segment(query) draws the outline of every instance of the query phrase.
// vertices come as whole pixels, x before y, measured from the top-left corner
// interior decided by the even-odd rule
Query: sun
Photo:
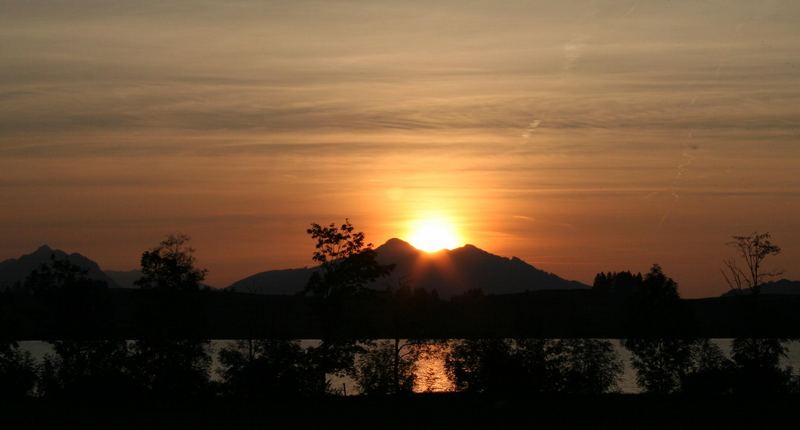
[[[409,234],[408,240],[415,248],[428,252],[435,252],[444,249],[451,249],[461,245],[458,235],[452,223],[445,219],[441,218],[424,218],[412,222]]]

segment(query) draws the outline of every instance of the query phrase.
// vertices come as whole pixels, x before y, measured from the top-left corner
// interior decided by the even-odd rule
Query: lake
[[[445,345],[434,345],[416,361],[416,375],[415,392],[444,392],[453,390],[453,384],[446,372],[444,364],[444,359],[449,347]],[[611,340],[613,346],[624,365],[624,370],[618,382],[619,390],[624,393],[637,393],[641,391],[636,382],[636,373],[630,363],[631,353],[622,346],[619,340]],[[41,361],[44,356],[53,351],[51,345],[42,341],[23,341],[19,343],[21,348],[30,352],[37,361]],[[349,395],[358,394],[358,387],[352,378],[344,376],[329,375],[329,380],[333,387]],[[800,369],[800,343],[791,341],[788,345],[789,350],[786,358],[782,358],[782,365],[792,367],[796,375]],[[233,340],[212,340],[210,346],[212,354],[212,362],[211,379],[219,379],[217,354],[220,349],[234,342]],[[729,355],[731,347],[732,339],[712,339],[724,352]],[[318,345],[318,340],[307,339],[301,341],[301,345],[305,347]]]

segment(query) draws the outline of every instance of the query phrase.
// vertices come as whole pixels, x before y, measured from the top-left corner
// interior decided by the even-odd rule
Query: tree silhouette
[[[32,295],[45,311],[41,324],[48,327],[49,331],[74,339],[98,338],[105,334],[113,318],[108,287],[105,282],[89,278],[86,270],[65,259],[52,258],[49,262],[32,271],[18,287],[19,293]]]
[[[755,393],[772,393],[788,391],[791,382],[791,369],[780,369],[780,359],[786,356],[788,339],[748,337],[735,338],[732,347],[732,357],[735,367],[734,390],[738,392]],[[725,267],[722,274],[726,282],[732,290],[739,292],[749,291],[751,296],[747,303],[750,312],[746,315],[752,332],[758,332],[762,325],[758,310],[761,287],[766,280],[779,276],[782,271],[765,271],[763,267],[766,258],[780,254],[781,248],[772,242],[771,234],[755,232],[747,236],[732,236],[733,240],[727,244],[736,250],[738,259],[730,258],[723,261]]]
[[[690,370],[683,373],[681,384],[681,392],[695,394],[729,394],[732,390],[732,380],[734,372],[734,363],[725,355],[720,347],[708,339],[693,339],[692,344]]]
[[[598,394],[617,390],[617,383],[623,367],[610,341],[591,339],[522,339],[514,341],[506,339],[468,339],[456,343],[446,358],[446,367],[458,390],[474,392],[499,393],[553,393]]]
[[[735,249],[739,257],[743,262],[745,267],[741,267],[736,258],[730,258],[723,261],[725,267],[721,272],[726,282],[731,289],[741,292],[747,288],[756,297],[760,292],[761,286],[765,280],[779,276],[783,272],[779,271],[768,272],[763,270],[764,260],[768,257],[780,254],[781,248],[773,243],[770,233],[760,233],[756,232],[746,236],[732,236],[733,240],[727,244]]]
[[[601,272],[596,275],[593,285],[593,291],[605,294],[610,294],[622,297],[627,297],[635,294],[638,288],[641,284],[643,280],[641,273],[634,274],[629,271],[613,273],[611,272],[605,273]]]
[[[223,378],[225,394],[236,398],[249,399],[288,396],[299,396],[313,394],[315,390],[309,357],[298,341],[275,339],[262,339],[258,340],[240,340],[223,348],[219,353],[220,371]]]
[[[623,320],[625,330],[631,338],[676,337],[683,337],[692,334],[693,319],[689,310],[681,300],[678,291],[678,284],[671,278],[666,275],[658,264],[654,264],[646,275],[633,277],[636,281],[633,293],[624,299]]]
[[[143,253],[141,260],[142,277],[135,283],[140,287],[144,306],[139,321],[141,336],[131,347],[131,369],[138,387],[151,395],[165,400],[180,401],[208,394],[208,374],[211,360],[208,348],[210,342],[202,337],[203,310],[200,283],[205,277],[207,270],[195,268],[196,260],[193,256],[194,250],[188,246],[189,237],[182,234],[173,234],[167,236],[159,245]]]
[[[696,359],[695,353],[699,340],[679,338],[635,338],[623,340],[624,345],[631,353],[631,365],[637,372],[636,376],[637,384],[646,392],[662,394],[679,392],[682,390],[683,382],[691,373]]]
[[[788,392],[791,388],[792,380],[792,367],[781,368],[779,361],[787,356],[786,339],[768,338],[737,338],[733,340],[731,356],[736,366],[736,372],[734,382],[734,392],[748,394],[771,394]]]
[[[32,394],[33,389],[37,379],[35,364],[29,352],[20,350],[16,342],[6,341],[0,341],[0,400],[10,400],[21,399]]]
[[[71,399],[69,398],[118,399],[133,394],[133,385],[129,369],[129,353],[126,340],[60,340],[50,342],[54,350],[54,354],[47,354],[43,360],[39,390],[40,395],[50,398]]]
[[[435,314],[439,299],[434,289],[431,294],[423,288],[414,288],[404,279],[400,279],[395,288],[389,287],[383,296],[389,300],[388,313],[393,333],[391,340],[385,347],[391,349],[392,358],[390,364],[394,386],[389,392],[399,393],[408,390],[403,386],[408,380],[405,369],[412,364],[424,353],[429,353],[432,346],[439,342],[426,339],[401,339],[401,333],[424,333],[427,324],[433,324],[431,316]]]
[[[188,246],[189,236],[180,233],[169,235],[157,246],[143,253],[141,259],[141,277],[134,284],[143,289],[152,289],[172,291],[198,291],[201,283],[205,278],[208,270],[195,268],[196,260],[193,255],[194,249]]]
[[[320,264],[318,271],[314,271],[304,291],[319,300],[317,310],[323,330],[320,346],[308,348],[314,363],[320,390],[327,390],[326,373],[343,373],[352,368],[355,354],[365,350],[353,340],[344,336],[350,323],[347,308],[348,304],[370,291],[367,284],[390,274],[394,266],[381,264],[376,260],[377,254],[370,243],[365,243],[364,232],[356,232],[348,219],[339,226],[333,223],[326,226],[313,223],[307,232],[316,242],[312,260]]]
[[[445,366],[452,379],[457,390],[477,393],[508,392],[519,391],[520,387],[519,380],[519,363],[513,358],[512,341],[505,339],[467,339],[455,343],[445,358]]]
[[[600,394],[618,390],[618,379],[623,372],[623,366],[611,342],[598,339],[565,339],[560,341],[560,357],[558,369],[560,384],[555,391],[577,394]]]
[[[22,292],[33,295],[40,303],[44,304],[52,321],[54,331],[69,340],[47,341],[54,347],[54,354],[49,354],[44,357],[38,389],[39,394],[48,397],[95,397],[124,394],[130,386],[126,372],[127,360],[127,348],[125,340],[88,340],[102,336],[111,319],[111,308],[107,285],[101,281],[90,279],[86,271],[67,260],[52,258],[50,262],[31,272],[20,286]]]
[[[156,399],[180,403],[192,399],[209,395],[209,374],[211,359],[208,350],[208,341],[188,339],[146,338],[135,341],[131,347],[131,370],[137,389]]]
[[[49,263],[44,263],[39,267],[27,275],[22,285],[23,290],[39,298],[43,298],[50,299],[54,295],[62,292],[66,289],[75,290],[89,287],[89,283],[94,282],[87,275],[87,271],[65,259],[57,259],[52,254]]]
[[[665,274],[659,265],[655,264],[645,276],[633,278],[638,281],[633,294],[626,301],[626,329],[632,335],[621,342],[631,353],[631,364],[637,373],[637,384],[646,392],[663,394],[683,391],[690,384],[693,391],[725,391],[724,387],[714,386],[714,378],[722,374],[725,366],[724,357],[708,339],[692,337],[692,318],[680,300],[677,283]],[[631,278],[625,275],[626,280]]]
[[[415,381],[415,365],[418,349],[414,343],[405,343],[392,340],[388,341],[378,341],[357,356],[355,367],[351,373],[363,394],[395,394],[412,392]]]
[[[683,317],[680,312],[681,305],[678,290],[678,284],[671,278],[666,275],[658,264],[654,264],[638,285],[628,303],[628,323],[633,329],[646,328],[649,333],[669,330],[675,325],[684,322]]]
[[[317,297],[326,298],[351,297],[363,292],[367,284],[379,278],[389,276],[395,265],[381,265],[376,261],[377,254],[370,243],[365,243],[365,237],[363,232],[354,232],[354,226],[347,220],[340,227],[332,223],[327,226],[323,226],[313,223],[307,232],[316,242],[312,260],[320,264],[320,270],[313,272],[305,291]]]

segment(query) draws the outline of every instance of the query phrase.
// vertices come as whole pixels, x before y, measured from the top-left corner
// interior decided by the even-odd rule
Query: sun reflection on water
[[[435,344],[427,347],[417,360],[415,364],[415,379],[413,391],[417,393],[428,392],[443,392],[454,391],[454,384],[446,370],[445,363],[445,358],[449,350],[449,345]]]

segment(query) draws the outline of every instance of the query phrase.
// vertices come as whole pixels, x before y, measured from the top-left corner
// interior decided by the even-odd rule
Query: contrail
[[[686,139],[683,150],[681,154],[681,160],[676,167],[676,172],[671,184],[670,193],[673,199],[671,204],[662,216],[658,225],[657,230],[660,230],[666,220],[671,214],[677,205],[680,198],[678,191],[679,186],[688,167],[692,164],[696,157],[689,152],[698,148],[698,147],[689,143],[693,137],[693,130],[690,129]],[[695,103],[693,99],[691,103]]]
[[[558,86],[562,86],[570,73],[583,54],[585,45],[584,41],[588,37],[585,35],[577,35],[571,40],[564,44],[563,48],[564,52],[564,59],[561,71],[558,80],[554,83]],[[552,101],[547,101],[542,109],[542,115],[538,116],[530,121],[523,134],[524,144],[529,144],[534,132],[541,125],[546,118],[549,111]]]

